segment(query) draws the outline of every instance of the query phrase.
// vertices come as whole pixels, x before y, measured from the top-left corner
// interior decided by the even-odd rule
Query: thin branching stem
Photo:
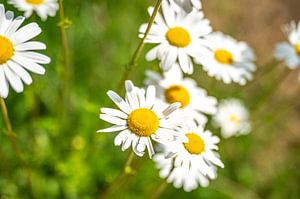
[[[60,21],[58,25],[59,25],[59,28],[61,40],[61,46],[62,58],[61,65],[62,63],[62,68],[60,69],[61,77],[61,89],[60,91],[61,97],[64,103],[65,106],[66,102],[66,98],[69,87],[70,76],[71,72],[70,69],[69,52],[68,39],[66,31],[66,29],[68,26],[70,22],[68,20],[65,16],[63,4],[63,0],[58,0],[59,6],[59,17]]]
[[[102,192],[100,194],[98,197],[98,199],[105,199],[109,196],[112,191],[114,191],[123,183],[126,176],[132,173],[131,163],[132,163],[134,156],[134,152],[132,151],[130,151],[123,167],[121,172],[117,178]]]
[[[132,57],[130,62],[126,65],[125,72],[124,72],[120,82],[119,81],[118,90],[122,90],[121,89],[124,83],[124,81],[128,79],[132,71],[137,64],[137,61],[140,56],[145,44],[145,41],[150,31],[156,17],[157,13],[158,13],[161,6],[162,0],[157,0],[154,10],[151,16],[145,32],[144,36],[140,42]]]

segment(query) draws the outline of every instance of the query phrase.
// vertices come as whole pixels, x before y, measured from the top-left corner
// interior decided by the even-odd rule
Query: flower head
[[[290,69],[294,69],[300,66],[300,21],[297,25],[295,21],[292,21],[292,22],[284,27],[284,32],[286,33],[289,42],[281,42],[277,44],[275,50],[274,55],[276,59],[284,61]],[[298,78],[300,81],[300,72]]]
[[[229,36],[227,36],[220,32],[215,32],[206,37],[206,46],[209,48],[202,55],[197,57],[195,60],[197,63],[202,64],[204,70],[207,71],[208,75],[214,77],[219,80],[221,80],[225,83],[228,84],[232,82],[238,83],[241,85],[246,85],[247,81],[252,79],[252,73],[257,69],[254,63],[255,57],[252,51],[247,44],[243,42],[239,42],[235,40]]]
[[[152,144],[152,140],[163,144],[178,139],[182,140],[186,139],[184,136],[179,134],[173,130],[177,125],[178,121],[175,116],[170,115],[180,107],[180,103],[174,103],[169,106],[161,110],[162,106],[156,101],[155,94],[155,87],[149,86],[146,91],[137,87],[135,87],[131,81],[126,81],[126,99],[124,100],[117,94],[112,91],[108,91],[108,95],[113,102],[118,106],[120,110],[108,108],[101,108],[100,119],[115,125],[114,126],[104,129],[99,130],[98,132],[111,132],[122,131],[115,137],[115,145],[122,146],[122,150],[127,150],[131,145],[133,150],[138,156],[143,156],[145,149],[147,148],[150,159],[154,153],[154,150]]]
[[[146,54],[146,58],[149,62],[155,59],[160,59],[160,66],[164,71],[168,71],[176,63],[178,63],[183,72],[190,74],[193,72],[193,65],[192,58],[200,56],[204,48],[201,44],[203,37],[210,33],[212,29],[209,24],[209,20],[205,19],[202,11],[194,10],[188,14],[181,8],[177,13],[174,6],[166,1],[162,1],[162,15],[158,13],[156,17],[153,25],[146,39],[147,44],[148,43],[158,44]],[[140,33],[139,37],[143,37],[147,26],[147,24],[143,24],[140,28]],[[150,14],[154,11],[152,7],[148,9]]]
[[[50,16],[52,17],[55,16],[57,11],[59,8],[59,6],[57,0],[9,0],[8,2],[16,7],[21,11],[25,12],[24,14],[26,18],[30,17],[34,11],[35,11],[40,18],[45,21],[49,15]]]
[[[28,85],[32,83],[32,79],[28,72],[29,71],[39,74],[44,74],[45,70],[41,64],[46,64],[50,63],[50,58],[40,53],[34,52],[36,50],[41,50],[46,49],[46,45],[40,42],[30,40],[40,34],[41,30],[39,26],[35,23],[31,23],[21,28],[20,27],[23,22],[25,18],[23,17],[18,17],[14,19],[14,14],[10,11],[5,12],[4,6],[0,3],[0,96],[5,99],[9,93],[9,84],[18,94],[24,90],[23,82]]]
[[[151,84],[155,86],[157,90],[157,97],[167,104],[171,104],[175,102],[181,102],[181,108],[173,114],[179,115],[189,120],[193,120],[199,125],[204,126],[207,121],[205,114],[215,114],[217,110],[217,99],[214,97],[208,96],[206,90],[197,86],[196,82],[192,79],[184,77],[178,65],[175,65],[172,69],[166,72],[162,76],[152,71],[146,71],[147,78],[145,83],[149,85]]]
[[[251,126],[249,122],[249,115],[248,111],[242,103],[242,102],[236,99],[228,99],[220,102],[217,114],[213,118],[215,125],[221,128],[221,133],[224,138],[226,138],[230,137],[234,135],[241,135],[249,133],[251,130]]]
[[[190,125],[184,127],[178,128],[179,132],[187,136],[188,140],[187,142],[178,142],[174,143],[170,146],[162,146],[162,149],[160,153],[155,154],[154,159],[158,169],[160,170],[160,175],[162,178],[166,178],[168,183],[173,183],[176,188],[182,187],[186,192],[196,189],[200,185],[204,187],[209,186],[209,179],[215,179],[217,176],[217,166],[224,167],[223,163],[219,158],[219,154],[215,151],[218,150],[217,143],[219,142],[219,138],[217,136],[213,136],[210,131],[204,131],[203,128],[192,124],[188,124]]]

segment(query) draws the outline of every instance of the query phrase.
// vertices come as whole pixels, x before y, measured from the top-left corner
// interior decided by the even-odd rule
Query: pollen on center
[[[11,59],[11,58],[14,54],[14,48],[12,42],[7,38],[3,36],[0,36],[0,64],[4,64],[5,63],[9,60]]]
[[[300,43],[295,45],[295,50],[298,56],[300,56]]]
[[[165,98],[167,102],[171,104],[176,102],[180,102],[181,104],[181,108],[183,108],[189,105],[190,101],[190,95],[187,89],[184,87],[180,85],[173,85],[165,90]]]
[[[191,38],[189,32],[185,29],[181,27],[174,27],[169,29],[166,34],[166,39],[168,40],[169,44],[180,48],[183,48],[189,45],[191,41]]]
[[[135,110],[130,113],[127,119],[128,128],[134,133],[139,136],[143,137],[147,137],[150,136],[156,132],[159,127],[159,119],[157,115],[151,110],[146,108],[140,108]]]
[[[223,64],[232,64],[234,61],[233,55],[227,50],[223,49],[218,49],[220,50],[216,50],[214,53],[214,56],[217,61]]]
[[[198,135],[192,132],[187,134],[186,135],[187,139],[188,137],[188,142],[184,144],[185,149],[191,154],[199,155],[200,154],[205,151],[205,144],[202,138]]]
[[[45,0],[26,0],[27,3],[34,5],[39,5],[45,2],[43,1]]]

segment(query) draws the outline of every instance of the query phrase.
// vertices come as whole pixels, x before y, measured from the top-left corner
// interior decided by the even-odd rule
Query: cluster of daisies
[[[22,27],[21,26],[26,17],[30,17],[34,10],[40,16],[42,20],[46,20],[48,15],[54,17],[59,7],[57,1],[58,0],[10,0],[7,2],[17,7],[20,11],[24,11],[25,17],[19,16],[15,18],[13,11],[5,11],[4,5],[0,3],[0,98],[7,98],[10,85],[18,94],[24,91],[24,84],[29,85],[31,84],[33,80],[29,73],[30,72],[43,75],[45,71],[43,64],[49,64],[51,60],[48,56],[42,54],[34,51],[41,50],[45,50],[47,46],[43,43],[38,41],[32,41],[32,39],[39,35],[42,31],[37,23],[30,23]]]
[[[98,132],[119,132],[114,141],[116,146],[120,146],[123,151],[131,148],[136,155],[142,156],[147,152],[150,158],[154,160],[160,172],[160,176],[178,188],[182,187],[186,191],[190,191],[200,186],[207,187],[210,179],[215,179],[217,175],[217,167],[224,167],[217,150],[220,139],[205,127],[210,117],[215,126],[221,128],[221,133],[224,138],[249,133],[251,129],[248,111],[240,100],[234,99],[223,100],[219,104],[215,97],[209,96],[206,90],[198,86],[196,82],[187,76],[193,73],[194,65],[199,64],[211,76],[227,84],[234,83],[245,85],[252,77],[252,73],[256,68],[254,63],[255,57],[252,51],[246,43],[237,41],[231,37],[218,32],[213,32],[209,20],[205,19],[201,7],[201,2],[197,0],[162,0],[161,12],[156,15],[154,22],[149,33],[146,37],[146,42],[155,45],[146,55],[147,61],[158,60],[162,73],[155,72],[150,70],[146,71],[145,88],[139,88],[127,79],[125,83],[126,94],[124,99],[112,90],[107,93],[118,109],[106,108],[101,108],[100,119],[112,124],[109,128],[99,130]],[[148,24],[142,24],[139,30],[139,37],[144,38]],[[155,8],[150,7],[148,11],[151,16]]]

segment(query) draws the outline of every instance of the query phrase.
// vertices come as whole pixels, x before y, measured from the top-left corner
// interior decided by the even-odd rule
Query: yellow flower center
[[[183,28],[179,27],[174,27],[169,29],[166,34],[166,37],[170,45],[177,46],[175,47],[183,48],[189,45],[191,41],[191,38],[188,32],[188,31]]]
[[[190,95],[186,88],[182,87],[184,86],[176,85],[174,85],[165,90],[165,98],[167,102],[171,104],[176,102],[180,102],[181,104],[181,108],[183,108],[187,106],[190,102]]]
[[[300,56],[300,43],[299,43],[295,45],[295,49],[297,54]]]
[[[146,108],[140,108],[131,112],[127,119],[128,128],[138,136],[147,137],[155,133],[159,127],[159,119],[155,113],[151,110]]]
[[[233,57],[233,55],[228,51],[224,49],[218,49],[220,50],[216,50],[214,54],[215,59],[219,62],[223,64],[232,64],[234,60]]]
[[[186,135],[188,139],[188,142],[184,144],[185,149],[191,154],[199,155],[200,154],[205,150],[205,144],[202,138],[196,134],[194,133],[190,133],[186,134]]]
[[[39,5],[43,3],[45,1],[43,0],[26,0],[27,3],[34,5]]]
[[[11,58],[14,54],[14,48],[12,42],[7,38],[3,36],[0,36],[0,64],[4,64],[5,63],[9,60],[11,59]]]
[[[238,124],[242,121],[239,119],[240,118],[235,115],[230,115],[229,118],[230,121],[235,124]]]

